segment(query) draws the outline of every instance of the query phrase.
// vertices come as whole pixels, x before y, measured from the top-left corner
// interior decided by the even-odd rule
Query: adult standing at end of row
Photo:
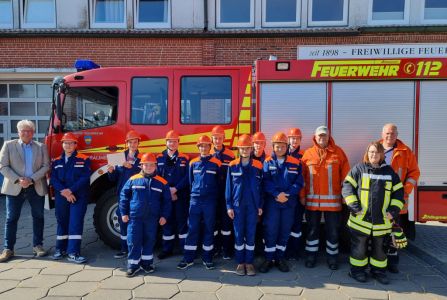
[[[6,195],[6,211],[5,234],[4,250],[0,256],[0,262],[5,262],[14,256],[14,246],[16,242],[17,225],[23,204],[26,200],[30,203],[33,220],[33,252],[38,257],[46,256],[47,252],[43,247],[44,211],[44,198],[48,190],[45,176],[49,169],[49,158],[47,148],[44,144],[33,140],[35,129],[34,122],[27,120],[18,121],[17,127],[19,139],[8,141],[3,145],[0,154],[0,171],[4,177],[1,192]]]

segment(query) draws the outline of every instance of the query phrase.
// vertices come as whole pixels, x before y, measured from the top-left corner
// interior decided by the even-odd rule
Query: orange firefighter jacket
[[[420,171],[418,165],[416,157],[410,148],[401,141],[402,140],[397,139],[395,148],[393,150],[393,156],[391,160],[391,166],[398,175],[404,186],[404,196],[405,204],[403,208],[400,213],[403,214],[408,214],[408,197],[411,193],[416,185],[420,175]],[[380,140],[381,144],[384,140]]]
[[[313,140],[314,146],[306,150],[302,158],[303,165],[305,166],[303,174],[305,178],[305,201],[306,209],[313,211],[342,211],[342,200],[341,191],[343,182],[350,169],[350,165],[345,153],[340,147],[336,146],[334,140],[330,136],[327,148],[323,149],[316,143],[315,138]]]

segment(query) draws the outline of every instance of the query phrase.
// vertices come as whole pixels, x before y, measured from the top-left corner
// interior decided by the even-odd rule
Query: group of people
[[[118,166],[107,165],[109,179],[115,183],[119,202],[118,216],[121,234],[121,248],[114,258],[128,258],[127,276],[132,277],[141,270],[150,273],[154,271],[153,253],[158,227],[162,225],[162,249],[157,258],[163,259],[173,255],[176,236],[184,255],[176,268],[185,269],[193,265],[200,245],[203,265],[208,269],[214,269],[213,257],[219,255],[228,260],[234,255],[237,265],[235,272],[239,275],[256,275],[253,263],[255,246],[263,245],[265,260],[257,270],[265,273],[275,266],[282,272],[289,272],[287,260],[295,258],[300,254],[303,214],[306,218],[305,263],[306,268],[315,268],[320,244],[320,223],[323,215],[325,223],[325,245],[328,268],[338,270],[339,234],[342,223],[342,208],[345,203],[349,211],[348,225],[351,237],[350,274],[355,280],[362,282],[367,280],[366,270],[369,264],[372,276],[382,283],[389,283],[385,271],[398,272],[398,251],[390,242],[390,233],[403,234],[397,229],[399,224],[412,236],[412,224],[408,220],[407,201],[419,177],[419,170],[415,156],[407,145],[397,139],[397,128],[393,123],[383,126],[382,140],[368,144],[362,161],[351,169],[344,151],[336,145],[326,126],[318,126],[313,137],[313,145],[304,152],[301,148],[302,135],[300,128],[292,128],[286,133],[279,132],[272,136],[272,155],[265,154],[266,138],[261,131],[251,136],[243,134],[237,140],[238,158],[224,145],[225,131],[221,126],[215,126],[209,135],[200,136],[197,141],[199,156],[193,159],[178,151],[180,135],[171,129],[166,135],[166,149],[159,155],[139,152],[140,135],[131,129],[126,136],[125,162]],[[33,219],[33,250],[37,256],[47,255],[43,245],[43,197],[47,191],[45,176],[50,167],[46,146],[32,140],[35,125],[25,119],[17,124],[20,139],[6,142],[0,153],[0,171],[5,177],[1,192],[6,194],[6,208],[5,243],[0,262],[10,259],[13,255],[18,220],[23,202],[27,199],[31,204]],[[63,154],[53,161],[50,182],[55,191],[57,226],[56,250],[53,259],[65,258],[76,263],[84,263],[87,259],[80,254],[80,245],[89,189],[90,161],[86,156],[76,153],[77,139],[73,133],[66,133],[62,139]]]

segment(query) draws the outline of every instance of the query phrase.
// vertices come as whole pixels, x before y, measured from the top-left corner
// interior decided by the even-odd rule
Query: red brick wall
[[[71,67],[77,58],[91,59],[103,66],[186,65],[250,65],[258,58],[267,58],[271,54],[277,55],[281,59],[295,59],[298,45],[328,44],[417,43],[445,43],[447,39],[447,33],[425,34],[366,34],[357,36],[323,37],[292,37],[270,38],[126,38],[112,37],[108,38],[84,37],[0,37],[0,68],[34,67],[39,68],[62,68]]]

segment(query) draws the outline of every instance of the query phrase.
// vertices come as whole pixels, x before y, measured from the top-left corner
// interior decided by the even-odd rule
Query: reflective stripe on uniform
[[[264,251],[267,252],[275,252],[276,251],[276,247],[265,247]]]
[[[70,235],[69,234],[68,239],[82,239],[82,236],[80,235]]]
[[[400,208],[401,210],[404,206],[404,203],[401,201],[397,199],[393,199],[392,198],[391,203],[390,205],[392,206],[396,206]]]
[[[328,164],[327,170],[328,172],[328,194],[331,195],[333,194],[333,181],[332,183],[333,173],[332,175],[333,171],[332,164]]]
[[[140,263],[140,259],[136,260],[129,259],[128,262],[128,264],[132,265],[136,265]]]
[[[151,189],[158,192],[162,192],[162,190],[157,188],[151,187]]]
[[[402,182],[399,182],[399,183],[393,186],[392,188],[393,192],[401,188],[403,188],[403,186]]]
[[[350,205],[357,201],[358,201],[358,199],[356,195],[349,195],[351,196],[347,196],[345,199],[347,205]]]
[[[127,235],[125,236],[120,236],[121,240],[127,240]]]
[[[164,235],[163,234],[162,239],[167,241],[168,240],[174,240],[175,239],[175,235],[166,236]]]
[[[185,245],[184,248],[186,250],[197,250],[197,246],[187,245]]]
[[[348,175],[347,177],[346,175],[345,181],[347,181],[355,188],[359,187],[358,186],[358,185],[354,178]]]
[[[61,236],[57,236],[57,240],[63,240],[68,239],[68,235],[65,235]]]
[[[291,232],[290,235],[295,238],[297,238],[301,237],[302,233],[301,232],[295,233],[297,232]]]
[[[309,189],[309,193],[312,194],[314,193],[313,182],[313,167],[311,166],[309,166],[309,182],[310,180]]]
[[[416,185],[417,183],[417,181],[412,178],[408,178],[407,177],[406,182],[412,183],[410,184]]]
[[[213,245],[208,246],[202,245],[202,249],[205,251],[209,251],[213,250],[214,245],[213,247]]]
[[[252,251],[256,248],[255,247],[253,244],[252,246],[245,244],[245,249],[251,251]]]
[[[135,185],[131,187],[133,188],[131,189],[144,189],[147,187],[143,186],[139,186]]]
[[[305,196],[309,199],[315,199],[330,200],[341,199],[341,195],[325,195],[313,194],[309,194]]]
[[[287,250],[286,249],[286,247],[285,246],[277,245],[276,244],[276,249],[283,251]]]
[[[361,267],[363,267],[367,265],[368,263],[368,258],[362,259],[364,260],[359,260],[352,257],[350,257],[350,264],[354,266]]]
[[[338,249],[336,250],[331,250],[330,248],[326,248],[326,252],[330,255],[335,255],[339,253]]]
[[[387,267],[387,259],[386,259],[382,261],[377,260],[372,257],[370,257],[370,263],[371,265],[379,268],[383,268]]]
[[[187,236],[187,234],[180,234],[178,235],[179,239],[185,239]]]
[[[141,258],[143,260],[152,260],[153,259],[153,255],[142,255]]]
[[[320,244],[319,243],[319,240],[306,240],[306,244],[311,246],[316,245]]]
[[[206,173],[212,174],[216,174],[216,171],[208,170],[206,170]]]
[[[225,236],[227,236],[231,235],[231,231],[225,231],[221,230],[221,234]]]
[[[308,246],[306,246],[305,249],[306,251],[313,252],[317,252],[319,247],[317,246],[312,247]]]
[[[235,249],[240,251],[244,249],[244,244],[240,245],[236,245],[235,243]]]

